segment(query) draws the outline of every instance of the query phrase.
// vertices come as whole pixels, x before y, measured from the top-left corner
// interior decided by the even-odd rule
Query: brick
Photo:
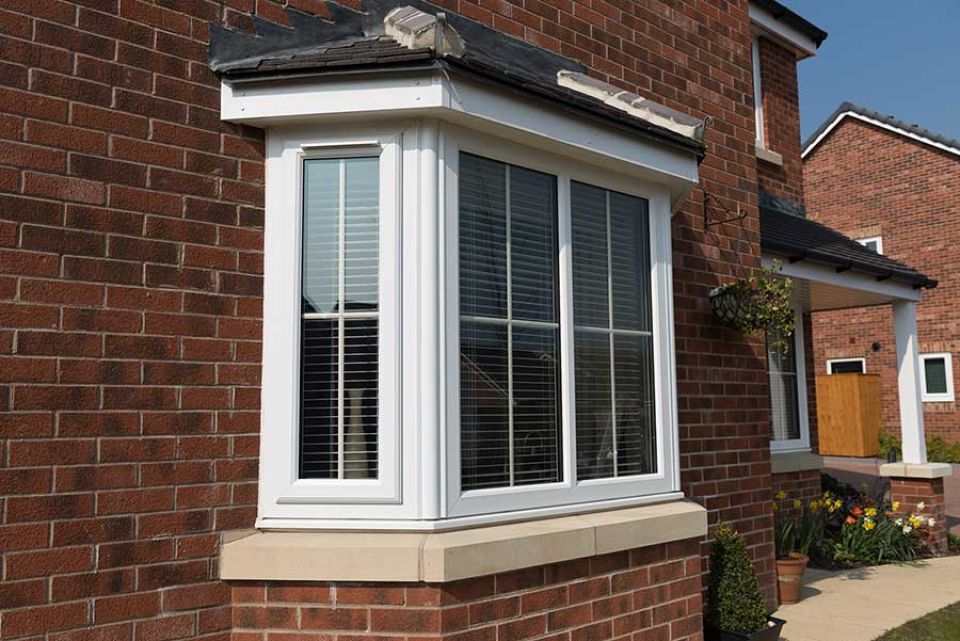
[[[95,442],[91,440],[86,440],[68,439],[70,440],[18,441],[12,442],[9,447],[9,464],[14,467],[49,465],[66,465],[88,463],[93,463],[96,457]]]
[[[69,160],[69,173],[85,178],[106,183],[117,183],[141,187],[146,185],[147,170],[144,165],[92,156],[72,153]]]
[[[99,624],[151,617],[157,615],[160,611],[160,594],[156,592],[149,592],[96,598],[94,602],[94,623]]]
[[[76,602],[21,609],[5,613],[0,630],[4,638],[10,638],[27,635],[69,629],[85,624],[88,620],[88,611],[87,602]]]
[[[31,172],[24,172],[24,193],[49,198],[94,204],[104,204],[106,188],[100,183],[93,181],[76,178]]]
[[[24,225],[21,229],[21,246],[26,249],[87,256],[103,256],[105,252],[105,238],[100,234],[72,230]]]
[[[93,569],[94,559],[92,546],[81,546],[79,547],[63,547],[51,550],[18,552],[7,556],[6,561],[6,579],[13,580],[43,576],[58,573],[66,574],[86,571]]]

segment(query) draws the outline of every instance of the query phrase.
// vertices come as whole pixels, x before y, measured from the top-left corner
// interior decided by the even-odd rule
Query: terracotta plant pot
[[[792,551],[786,559],[776,559],[779,602],[783,605],[796,604],[800,599],[801,581],[809,560],[808,556]]]

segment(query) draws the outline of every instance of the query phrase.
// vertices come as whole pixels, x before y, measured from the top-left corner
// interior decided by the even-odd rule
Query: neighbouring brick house
[[[781,486],[807,497],[819,491],[815,422],[805,408],[809,323],[798,334],[793,366],[769,358],[762,341],[743,338],[712,318],[709,291],[779,256],[809,252],[792,275],[813,298],[796,300],[801,321],[824,290],[901,300],[907,322],[922,274],[855,252],[852,273],[839,277],[803,218],[795,62],[814,53],[826,34],[775,1],[442,3],[373,0],[354,8],[314,1],[47,1],[0,3],[0,408],[1,551],[0,638],[33,640],[292,639],[700,639],[703,578],[710,528],[725,520],[746,536],[767,601],[775,603],[771,494]],[[873,287],[871,269],[887,270],[891,283]]]
[[[919,348],[924,364],[924,418],[928,436],[939,436],[950,442],[960,440],[960,413],[954,399],[953,355],[960,352],[960,328],[955,320],[960,268],[960,252],[955,248],[960,235],[952,218],[960,211],[960,143],[915,125],[845,102],[823,124],[804,145],[804,171],[809,215],[884,254],[903,261],[940,280],[940,285],[927,294],[918,309]],[[891,340],[892,318],[888,307],[824,313],[815,319],[816,371],[820,375],[842,370],[880,374],[883,426],[891,435],[900,433],[895,350]]]

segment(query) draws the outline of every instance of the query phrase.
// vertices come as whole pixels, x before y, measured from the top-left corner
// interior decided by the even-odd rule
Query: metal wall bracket
[[[741,221],[746,218],[747,212],[741,209],[738,203],[736,213],[726,206],[715,196],[708,192],[704,192],[703,203],[703,216],[704,230],[708,230],[712,226]]]

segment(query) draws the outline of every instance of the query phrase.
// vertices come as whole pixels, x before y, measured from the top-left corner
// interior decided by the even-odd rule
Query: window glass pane
[[[578,478],[582,480],[652,473],[657,472],[655,390],[653,374],[649,224],[646,200],[574,182],[571,186],[571,200],[573,259],[573,306],[575,326],[575,376],[577,459]]]
[[[925,373],[926,394],[944,394],[948,393],[945,359],[941,357],[936,357],[932,358],[925,358],[923,362]]]
[[[462,153],[460,162],[459,201],[460,269],[460,306],[462,314],[470,316],[486,316],[505,318],[507,311],[507,244],[506,207],[507,197],[505,164]]]
[[[300,382],[300,478],[376,478],[378,471],[378,326],[379,224],[379,162],[377,158],[345,158],[304,160],[303,209],[301,361]]]
[[[617,447],[618,475],[646,474],[656,472],[655,455],[655,426],[652,336],[614,335],[615,377],[615,402],[617,433]]]
[[[378,298],[379,228],[379,164],[377,158],[354,158],[345,163],[345,237],[344,241],[345,257],[344,271],[345,303],[348,309],[376,309]]]
[[[461,464],[462,484],[464,489],[476,489],[509,485],[509,452],[510,394],[509,385],[507,327],[461,321],[461,328]]]
[[[557,267],[558,257],[556,177],[467,154],[461,154],[459,183],[460,213],[459,235],[461,331],[461,488],[468,490],[558,481],[561,477],[561,446],[559,408],[559,344]]]
[[[773,347],[777,343],[776,335],[770,334],[767,338],[768,370],[772,440],[793,440],[801,438],[799,418],[798,385],[796,362],[795,337],[791,336],[787,341],[789,348],[785,353]]]
[[[309,160],[304,162],[303,207],[303,245],[302,300],[304,313],[334,311],[338,303],[340,228],[340,160]]]
[[[830,374],[855,373],[863,373],[863,363],[858,360],[850,360],[848,361],[833,361],[830,365]]]

